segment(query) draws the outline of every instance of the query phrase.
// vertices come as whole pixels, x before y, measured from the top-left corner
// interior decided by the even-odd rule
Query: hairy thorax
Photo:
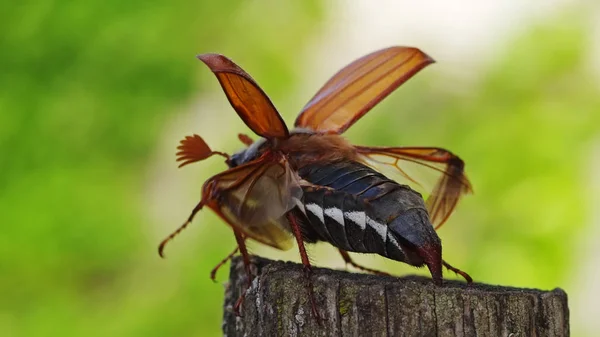
[[[268,140],[264,138],[259,139],[248,147],[232,155],[227,164],[231,167],[235,167],[247,163],[260,157],[266,153],[270,153],[277,152],[286,156],[292,168],[298,170],[308,165],[318,163],[324,165],[341,161],[359,161],[356,149],[346,140],[342,136],[333,134],[317,134],[300,130],[293,130],[288,138],[282,139],[274,139]]]
[[[317,162],[322,164],[326,164],[341,161],[356,161],[358,156],[353,146],[345,139],[342,136],[331,134],[293,133],[289,138],[280,142],[276,148],[286,154],[292,166],[298,169]]]

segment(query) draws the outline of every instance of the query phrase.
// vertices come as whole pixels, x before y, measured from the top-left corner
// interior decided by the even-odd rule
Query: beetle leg
[[[213,282],[216,282],[216,274],[221,267],[226,263],[238,252],[239,248],[237,245],[236,248],[223,259],[211,270],[210,277]]]
[[[296,239],[298,246],[301,258],[302,263],[304,267],[304,274],[307,281],[307,288],[309,293],[309,297],[311,304],[313,314],[317,320],[320,325],[322,323],[322,319],[317,309],[316,301],[314,296],[312,280],[311,278],[312,274],[312,268],[305,248],[301,231],[300,227],[296,219],[292,214],[288,212],[287,217],[290,223],[292,231]]]
[[[249,256],[245,243],[245,239],[240,231],[236,229],[233,229],[240,252],[242,256],[247,277],[247,284],[244,290],[242,291],[240,296],[236,302],[233,309],[236,316],[240,316],[240,307],[244,300],[246,292],[250,287],[252,283],[253,277],[250,267],[251,262]]]
[[[459,269],[452,266],[445,261],[442,260],[442,262],[443,266],[447,268],[448,270],[452,271],[457,274],[462,276],[469,284],[473,282],[472,278],[465,272],[464,272]]]
[[[377,270],[362,266],[353,261],[347,251],[340,249],[338,249],[343,258],[345,262],[360,270],[368,272],[373,274],[387,276],[391,276],[388,273]]]
[[[202,209],[205,204],[205,202],[204,197],[195,207],[188,218],[184,223],[167,237],[159,244],[158,251],[159,255],[164,258],[164,254],[163,253],[165,245],[169,242],[182,231],[190,224],[197,213],[198,212]]]

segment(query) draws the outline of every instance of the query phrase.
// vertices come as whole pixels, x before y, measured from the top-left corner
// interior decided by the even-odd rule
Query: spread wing
[[[456,206],[462,195],[472,192],[472,188],[464,172],[464,162],[458,157],[445,149],[424,147],[365,147],[357,146],[356,149],[364,162],[399,182],[403,180],[409,185],[424,195],[431,222],[437,229],[446,221]]]
[[[206,182],[203,188],[203,199],[207,200],[206,204],[231,226],[240,230],[247,236],[270,246],[284,250],[290,249],[292,242],[289,227],[285,214],[296,206],[302,196],[302,192],[297,174],[292,170],[284,157],[269,152],[258,159],[226,171],[211,178]]]
[[[220,83],[230,103],[235,110],[248,127],[254,131],[257,135],[267,138],[284,138],[288,136],[289,132],[282,118],[268,97],[253,79],[242,69],[232,61],[223,55],[217,54],[203,54],[196,57],[206,64],[216,76]]]
[[[394,90],[424,67],[434,62],[430,57],[418,49],[407,47],[390,47],[367,55],[353,62],[334,75],[317,93],[307,104],[296,119],[295,126],[299,128],[308,128],[317,132],[341,134]]]

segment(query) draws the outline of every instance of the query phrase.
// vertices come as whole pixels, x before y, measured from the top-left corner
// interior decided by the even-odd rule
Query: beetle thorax
[[[244,164],[253,160],[257,158],[269,147],[265,138],[260,138],[248,147],[233,154],[229,160],[228,165],[232,168]]]
[[[298,168],[317,162],[328,163],[344,160],[354,161],[358,158],[355,149],[346,139],[341,136],[332,134],[320,134],[292,131],[290,138],[284,139],[268,140],[264,138],[260,138],[248,147],[232,155],[229,164],[230,167],[235,167],[256,159],[269,149],[281,152],[285,154],[293,167]]]
[[[318,162],[325,164],[344,160],[349,161],[357,161],[357,154],[355,149],[344,137],[334,134],[292,133],[290,137],[279,144],[277,148],[287,155],[293,167],[300,168],[306,165]]]

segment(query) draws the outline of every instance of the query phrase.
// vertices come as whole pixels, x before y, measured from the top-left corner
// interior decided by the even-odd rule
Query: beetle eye
[[[227,164],[231,169],[240,165],[241,155],[240,153],[235,153],[237,154],[233,154],[227,162]]]

